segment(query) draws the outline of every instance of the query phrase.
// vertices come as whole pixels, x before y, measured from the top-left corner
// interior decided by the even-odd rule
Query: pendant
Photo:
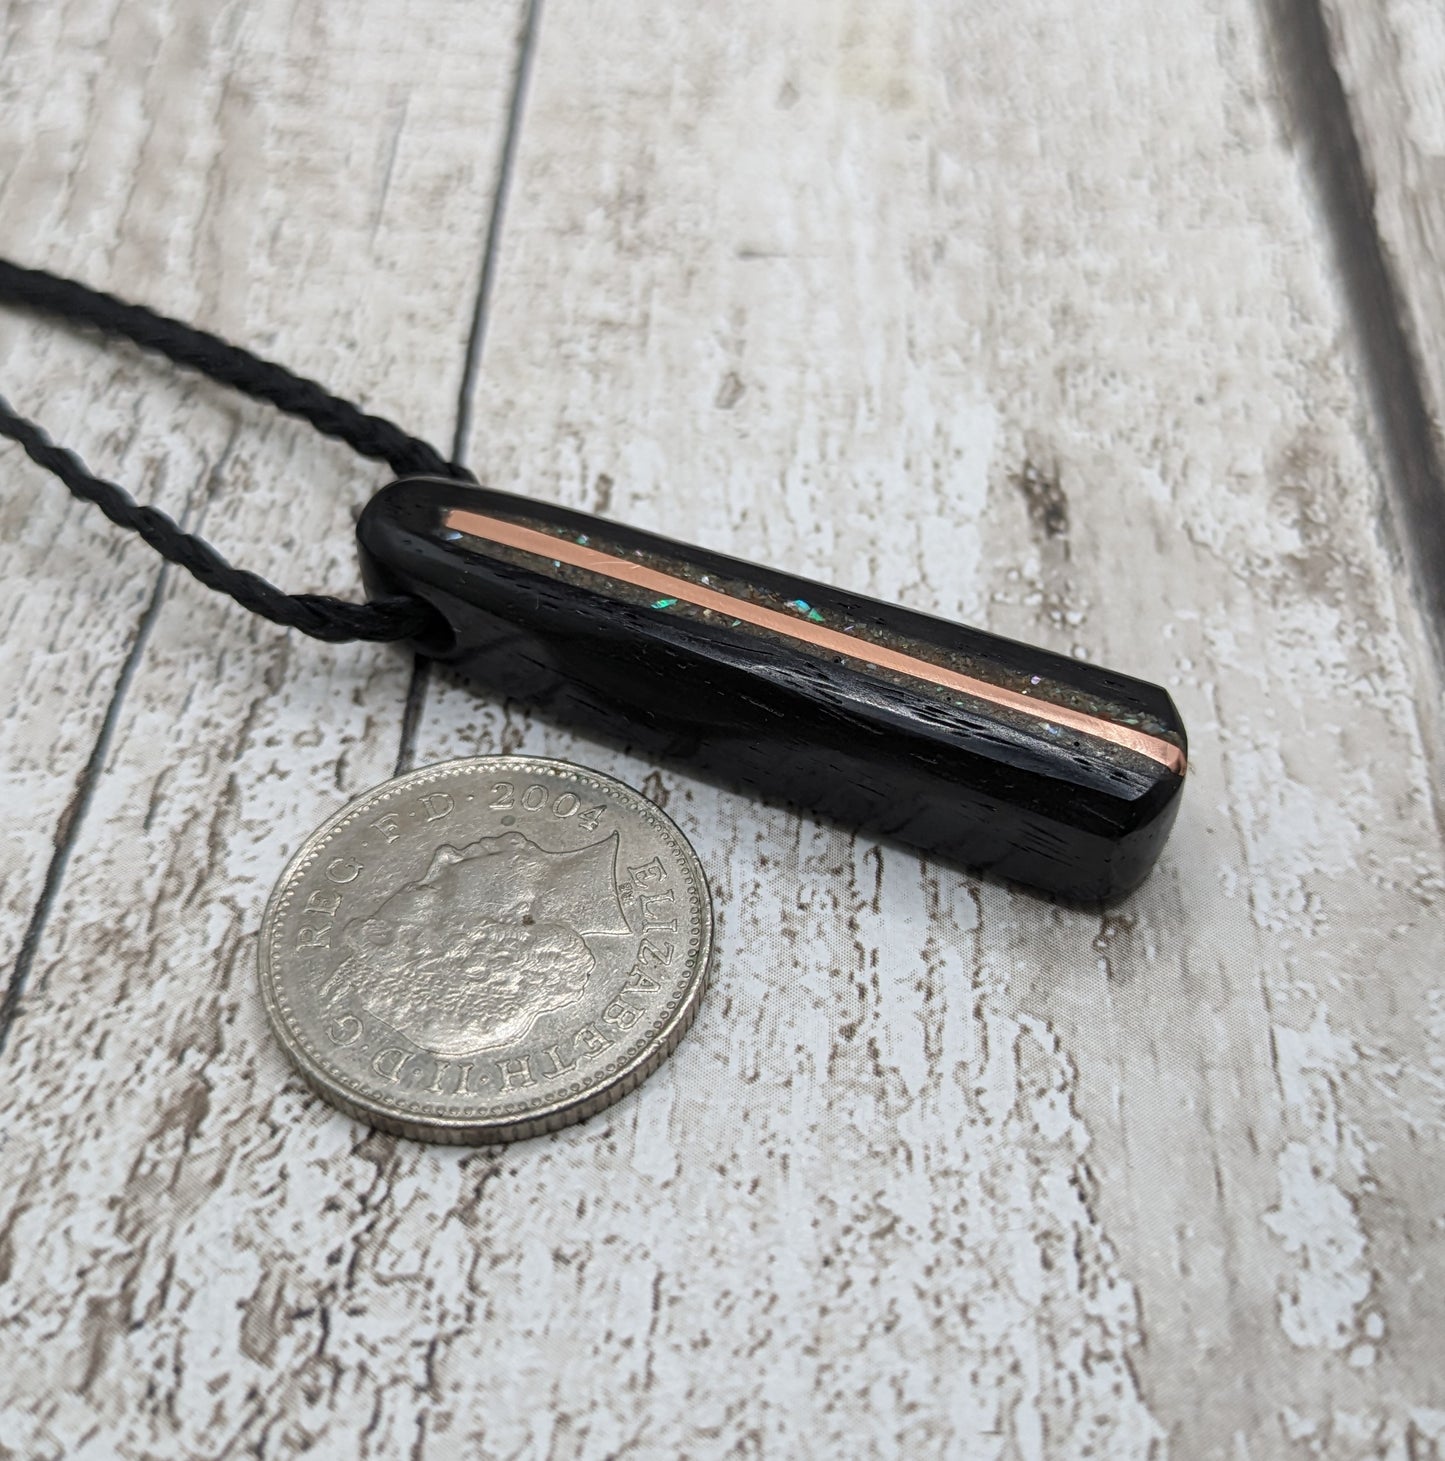
[[[436,609],[435,623],[412,647],[498,694],[513,697],[570,726],[765,798],[781,800],[852,828],[1073,901],[1110,901],[1134,889],[1152,868],[1177,812],[1188,758],[1184,727],[1165,689],[1084,662],[643,532],[588,514],[446,479],[411,477],[386,486],[367,504],[357,529],[365,582],[371,596],[413,595]]]

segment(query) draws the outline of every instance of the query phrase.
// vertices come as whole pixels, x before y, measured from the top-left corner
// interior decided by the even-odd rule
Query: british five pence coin
[[[713,923],[703,868],[683,834],[652,802],[610,777],[556,759],[485,757],[432,765],[385,783],[346,806],[304,843],[282,875],[265,912],[259,950],[260,989],[275,1033],[311,1087],[342,1110],[379,1128],[416,1139],[455,1143],[504,1142],[547,1132],[597,1113],[633,1089],[671,1053],[693,1019],[708,978]]]

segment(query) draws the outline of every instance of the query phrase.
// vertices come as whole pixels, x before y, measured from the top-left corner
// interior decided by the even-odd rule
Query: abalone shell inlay
[[[520,523],[464,509],[450,509],[442,519],[446,530],[655,594],[653,606],[664,612],[679,602],[735,622],[782,635],[796,643],[977,699],[1032,719],[1045,731],[1066,728],[1147,757],[1182,776],[1186,762],[1184,751],[1171,741],[1117,721],[971,676],[868,639],[865,633],[846,633],[825,623],[807,604],[795,603],[791,614],[724,590],[711,583],[700,583],[573,538],[555,535]]]

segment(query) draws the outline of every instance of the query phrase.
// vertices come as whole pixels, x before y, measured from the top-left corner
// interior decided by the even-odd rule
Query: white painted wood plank
[[[8,255],[73,274],[271,352],[381,412],[409,410],[411,429],[449,436],[490,185],[498,93],[510,63],[514,6],[487,14],[482,76],[458,57],[450,75],[433,73],[454,29],[454,8],[437,12],[412,41],[413,74],[394,75],[384,64],[391,26],[408,26],[405,7],[354,25],[343,11],[279,5],[247,12],[158,5],[104,8],[81,3],[11,11],[0,95],[0,197]],[[6,311],[0,318],[0,377],[9,400],[138,496],[177,515],[200,513],[209,492],[208,530],[223,550],[288,587],[356,591],[350,516],[376,479],[376,469],[270,412],[122,349],[106,349]],[[2,668],[6,750],[0,789],[28,809],[4,863],[0,955],[8,972],[159,569],[155,559],[10,451],[17,483],[0,508],[0,618],[8,644],[40,650],[7,655]],[[260,505],[249,538],[232,529],[237,502]],[[257,443],[302,455],[253,465]],[[310,543],[329,555],[308,560],[295,550]],[[284,179],[269,178],[275,157],[287,158]],[[189,583],[182,591],[188,603],[206,596]],[[325,76],[308,81],[319,56]]]
[[[254,928],[267,891],[288,852],[336,799],[387,776],[396,754],[410,664],[380,647],[332,648],[282,634],[181,577],[173,579],[121,706],[106,771],[80,833],[4,1062],[0,1216],[1,1448],[17,1456],[163,1456],[296,1446],[317,1403],[270,1377],[275,1276],[254,1221],[293,1246],[295,1211],[261,1196],[280,1183],[270,1146],[305,1106],[268,1043],[254,985]],[[514,61],[519,6],[509,4],[369,7],[313,3],[203,9],[176,4],[11,11],[5,56],[8,136],[4,247],[221,330],[448,445]],[[221,548],[288,587],[358,591],[350,516],[385,471],[295,424],[119,352],[7,319],[6,383],[16,401],[137,491],[174,509],[191,497],[194,519]],[[5,953],[11,953],[34,896],[36,847],[50,835],[107,701],[156,566],[21,461],[6,464],[11,543],[4,586],[29,641],[9,640],[14,712],[1,753],[27,840],[12,861]],[[295,1247],[308,1273],[323,1274],[332,1240]],[[331,1189],[302,1199],[321,1221]],[[361,1417],[342,1416],[352,1456]],[[263,1295],[249,1320],[239,1285]],[[384,1426],[373,1444],[393,1455]]]
[[[1445,415],[1445,203],[1445,87],[1440,62],[1445,53],[1445,11],[1425,0],[1382,0],[1372,5],[1325,0],[1336,60],[1348,94],[1352,116],[1375,192],[1375,219],[1398,285],[1439,443]]]
[[[670,1073],[613,1118],[622,1151],[590,1155],[604,1198],[589,1205],[588,1247],[637,1232],[633,1171],[663,1169],[669,1192],[647,1192],[648,1231],[691,1237],[653,1250],[651,1274],[678,1301],[638,1343],[659,1359],[709,1343],[685,1390],[654,1382],[648,1430],[661,1451],[708,1445],[705,1417],[723,1416],[773,1454],[951,1453],[1146,1456],[1162,1433],[1187,1456],[1433,1454],[1445,1397],[1433,1355],[1444,1256],[1430,1177],[1441,1157],[1438,768],[1416,722],[1425,640],[1379,541],[1361,398],[1341,354],[1341,310],[1298,160],[1289,150],[1253,12],[1233,3],[1205,15],[1140,2],[1091,17],[1043,0],[1003,11],[922,5],[749,7],[715,19],[656,9],[630,27],[583,4],[550,8],[491,323],[474,451],[484,477],[1098,658],[1174,686],[1196,739],[1186,812],[1156,879],[1111,918],[1065,912],[709,790],[674,772],[651,776],[719,878],[721,987]],[[460,744],[573,754],[641,779],[653,770],[441,686],[419,739],[423,760]],[[510,1160],[544,1242],[572,1231],[549,1158]],[[595,1445],[618,1444],[632,1409],[597,1370],[588,1392]],[[581,1286],[551,1304],[589,1335],[618,1330]],[[717,1166],[746,1198],[691,1236]],[[551,1421],[538,1417],[504,1436],[546,1455]],[[549,1352],[546,1330],[510,1343],[528,1374]],[[1051,534],[1039,498],[1051,482],[1068,527]]]
[[[110,15],[89,4],[7,11],[0,79],[0,203],[4,248],[15,258],[43,260],[61,271],[172,285],[167,303],[183,310],[195,308],[195,288],[183,265],[206,208],[206,167],[177,165],[188,138],[216,140],[216,109],[225,78],[223,69],[203,70],[182,86],[198,39],[195,26],[170,29],[143,9]],[[51,852],[160,567],[148,551],[129,542],[5,446],[6,489],[0,504],[0,619],[8,652],[0,663],[4,747],[0,775],[6,805],[25,809],[12,825],[1,869],[0,958],[8,976],[41,887]],[[159,378],[163,404],[147,411],[159,379],[148,364],[5,311],[0,313],[0,390],[17,410],[34,415],[71,445],[172,514],[185,511],[224,450],[236,414],[219,411],[195,380]]]

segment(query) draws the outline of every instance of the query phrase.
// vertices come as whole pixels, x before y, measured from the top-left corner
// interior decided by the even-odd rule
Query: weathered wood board
[[[11,961],[36,904],[54,839],[75,842],[7,1048],[1,1162],[6,1178],[0,1261],[7,1373],[0,1402],[0,1443],[17,1455],[189,1456],[260,1444],[288,1447],[314,1423],[260,1375],[286,1360],[263,1304],[235,1306],[272,1267],[244,1235],[259,1197],[238,1199],[222,1174],[265,1187],[274,1179],[238,1148],[288,1126],[299,1097],[262,1043],[251,963],[256,918],[281,859],[337,799],[386,777],[395,763],[410,669],[398,656],[353,646],[337,652],[273,632],[187,581],[158,581],[155,560],[18,461],[6,463],[6,785],[19,838],[6,849],[5,951]],[[342,5],[35,7],[8,12],[3,78],[4,248],[204,322],[445,443],[453,424],[509,94],[520,7],[458,5],[359,8]],[[374,484],[374,468],[300,427],[123,352],[5,317],[5,393],[139,495],[181,511],[237,559],[295,589],[355,586],[350,519]],[[115,736],[80,827],[69,814],[88,751],[111,704]],[[245,1131],[203,1113],[220,1086]],[[329,1272],[321,1248],[296,1240],[309,1272]],[[135,628],[153,594],[161,605],[139,643]],[[347,1455],[371,1412],[345,1421]],[[327,1198],[310,1190],[302,1203],[320,1218]]]
[[[1392,271],[1439,444],[1445,413],[1445,277],[1439,263],[1445,255],[1445,84],[1439,60],[1445,53],[1445,12],[1424,0],[1389,0],[1377,5],[1343,4],[1335,0],[1325,7],[1333,48],[1373,191],[1374,217]]]
[[[1445,435],[1440,358],[1440,202],[1430,184],[1439,164],[1439,97],[1430,95],[1443,30],[1437,8],[1419,4],[1343,5],[1334,0],[1260,0],[1270,20],[1275,59],[1316,203],[1333,246],[1332,258],[1371,415],[1373,455],[1379,463],[1386,504],[1380,526],[1427,621],[1437,663],[1445,660]]]
[[[0,1138],[0,1449],[27,1456],[502,1456],[1424,1457],[1445,1455],[1444,984],[1439,750],[1421,719],[1439,697],[1424,624],[1383,537],[1368,407],[1325,237],[1254,10],[1233,0],[1201,12],[1130,0],[1080,20],[1059,1],[616,7],[552,0],[541,20],[500,237],[468,455],[484,477],[1113,664],[1172,686],[1194,737],[1186,809],[1155,878],[1108,916],[1069,911],[576,739],[434,676],[408,724],[409,666],[386,650],[326,648],[280,634],[156,567],[7,452],[3,526],[6,706],[0,756],[15,831],[4,856],[3,953],[37,928],[36,954],[4,1053]],[[448,445],[522,31],[521,7],[149,4],[10,9],[0,59],[0,251],[72,271],[255,345]],[[717,986],[678,1055],[639,1092],[585,1127],[502,1150],[440,1151],[372,1134],[311,1099],[269,1040],[251,972],[261,905],[288,852],[338,802],[406,761],[496,750],[565,754],[619,774],[663,800],[709,867],[719,919]],[[133,356],[0,315],[0,390],[141,495],[192,515],[234,557],[292,587],[350,585],[348,518],[372,477],[338,447]],[[72,801],[113,705],[90,802]],[[37,924],[56,832],[70,853]]]

